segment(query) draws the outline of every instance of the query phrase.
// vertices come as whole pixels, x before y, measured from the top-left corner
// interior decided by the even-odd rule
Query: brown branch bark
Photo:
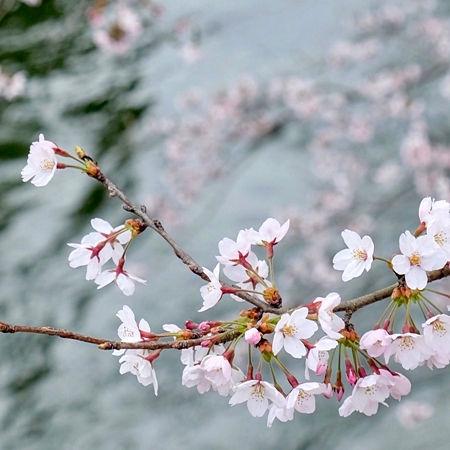
[[[0,332],[5,333],[25,333],[40,334],[52,336],[57,336],[66,339],[70,339],[97,345],[99,349],[104,350],[135,349],[145,349],[149,350],[168,349],[176,349],[181,350],[200,345],[205,341],[207,342],[212,340],[215,344],[225,343],[233,340],[242,334],[240,331],[230,330],[218,335],[201,337],[201,338],[181,340],[174,340],[161,342],[155,341],[130,343],[97,338],[72,332],[64,329],[56,329],[48,326],[40,327],[32,327],[8,324],[4,322],[0,322]]]

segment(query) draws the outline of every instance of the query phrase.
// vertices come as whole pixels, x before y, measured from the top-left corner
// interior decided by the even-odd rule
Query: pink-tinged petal
[[[368,256],[369,257],[373,259],[374,248],[374,244],[373,241],[370,236],[364,236],[362,239],[362,244],[363,248],[366,252]]]
[[[405,275],[405,279],[407,284],[409,288],[422,290],[427,286],[428,278],[426,272],[419,266],[412,266],[410,271]]]
[[[365,266],[365,262],[362,260],[352,260],[347,266],[344,270],[343,274],[342,275],[342,280],[345,282],[350,280],[361,275],[364,270]]]
[[[401,275],[406,274],[411,269],[411,265],[410,261],[408,257],[404,255],[396,255],[392,260],[392,262],[393,268],[395,272]]]

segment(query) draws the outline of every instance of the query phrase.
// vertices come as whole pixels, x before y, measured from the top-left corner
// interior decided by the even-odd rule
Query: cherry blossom
[[[326,388],[324,384],[315,382],[310,382],[308,383],[304,383],[299,385],[292,390],[286,398],[286,409],[294,409],[300,413],[309,414],[314,413],[316,405],[314,395],[322,394],[325,392]]]
[[[31,144],[26,166],[22,169],[21,173],[23,181],[26,182],[31,179],[31,183],[38,187],[46,186],[53,177],[57,167],[57,161],[55,151],[58,148],[56,144],[50,141],[45,140],[43,134],[39,134],[39,141],[36,141]]]
[[[258,259],[255,253],[250,251],[245,259],[246,259],[246,267],[239,265],[226,265],[223,270],[225,275],[231,280],[237,283],[237,285],[245,289],[251,289],[256,290],[258,285],[261,286],[260,281],[267,279],[269,272],[269,268],[266,262]]]
[[[449,217],[450,207],[450,203],[445,200],[436,201],[430,197],[425,197],[421,202],[419,206],[419,217],[420,221],[428,225],[433,222],[436,217],[441,215],[447,218]]]
[[[103,265],[112,258],[117,265],[123,254],[123,249],[122,244],[126,244],[131,239],[131,231],[125,230],[124,225],[114,228],[106,221],[99,218],[91,219],[91,224],[96,232],[92,232],[82,238],[81,244],[69,243],[67,245],[76,249],[69,254],[69,263],[70,267],[75,268],[86,265],[87,266],[86,279],[89,280],[95,279],[99,274]]]
[[[129,350],[119,359],[120,367],[120,374],[124,374],[130,372],[135,375],[136,375],[138,382],[146,386],[153,384],[155,395],[158,395],[158,384],[155,371],[152,364],[146,359],[149,355],[149,352],[145,350]]]
[[[123,267],[125,261],[122,257],[116,268],[108,270],[102,272],[95,278],[95,282],[98,286],[97,289],[100,289],[111,283],[115,281],[117,285],[120,289],[126,296],[130,296],[134,294],[135,287],[133,280],[146,285],[146,281],[124,270]]]
[[[209,276],[210,281],[207,285],[200,287],[200,292],[203,299],[203,305],[199,312],[202,312],[215,306],[223,296],[222,285],[219,279],[220,265],[218,263],[212,272],[206,268],[203,268],[203,271]]]
[[[278,244],[284,237],[289,229],[290,221],[288,220],[282,225],[275,219],[269,218],[262,224],[258,231],[253,230],[253,228],[247,229],[243,232],[245,238],[253,245],[265,246]]]
[[[415,333],[405,333],[403,334],[393,334],[391,337],[393,341],[391,345],[385,350],[384,355],[386,363],[388,363],[391,356],[394,355],[395,361],[401,364],[404,369],[409,370],[417,368],[421,362],[426,361],[431,356],[433,352],[426,344],[423,336]]]
[[[308,314],[308,308],[303,307],[296,310],[291,314],[283,314],[277,324],[275,330],[273,341],[273,352],[276,356],[284,346],[287,353],[296,358],[300,358],[306,355],[307,350],[301,339],[306,339],[312,336],[318,328],[317,324],[313,321],[306,318]]]
[[[374,245],[372,240],[369,236],[365,236],[361,239],[360,235],[353,231],[346,229],[341,234],[344,241],[348,248],[340,251],[333,257],[333,268],[337,270],[343,270],[342,279],[344,281],[348,281],[361,275],[364,270],[369,271],[373,261]]]
[[[339,305],[341,301],[341,296],[337,293],[333,292],[329,294],[325,298],[319,297],[316,298],[313,303],[319,303],[318,312],[318,317],[320,325],[325,333],[331,338],[336,339],[342,338],[342,335],[338,332],[345,327],[344,320],[337,315],[332,312],[335,307]]]
[[[379,369],[379,375],[387,378],[390,382],[389,391],[390,395],[395,399],[400,401],[402,396],[408,395],[411,390],[411,383],[409,379],[402,374],[384,369]]]
[[[309,381],[309,369],[313,370],[318,377],[327,371],[329,355],[328,350],[338,347],[338,342],[335,340],[327,336],[325,336],[318,341],[308,352],[306,360],[305,371],[305,378]]]
[[[216,256],[217,261],[222,264],[226,266],[239,264],[239,262],[247,257],[250,251],[250,244],[243,234],[242,229],[238,234],[236,242],[226,237],[220,241],[218,245],[220,256]]]
[[[109,29],[103,29],[104,21],[90,21],[94,25],[93,32],[93,41],[101,49],[117,54],[123,54],[129,49],[141,32],[142,28],[141,21],[138,15],[129,7],[122,3],[117,5],[116,10],[116,21],[110,25]],[[98,23],[99,26],[94,26]]]
[[[275,419],[276,418],[282,422],[286,422],[292,420],[294,416],[294,408],[289,408],[289,410],[286,406],[280,407],[274,403],[272,403],[269,408],[267,423],[267,427],[271,427]]]
[[[368,416],[375,414],[378,410],[378,406],[380,403],[387,406],[384,401],[390,394],[389,390],[391,383],[387,378],[377,374],[373,374],[359,379],[355,385],[352,394],[347,398],[339,409],[339,414],[343,417],[347,417],[355,411],[362,413]]]
[[[437,215],[434,220],[430,222],[427,226],[427,235],[432,236],[436,243],[444,253],[448,262],[450,259],[450,218],[447,213]]]
[[[422,326],[424,329],[423,334],[425,342],[433,351],[439,353],[450,354],[450,316],[443,314],[439,314],[428,319]]]
[[[25,73],[26,72],[21,71],[14,74],[10,75],[4,72],[0,65],[0,96],[4,97],[6,100],[10,101],[19,96],[22,95],[25,89],[27,79]]]
[[[142,336],[141,332],[146,333],[150,333],[151,331],[149,323],[145,319],[141,319],[138,325],[135,319],[134,312],[126,304],[121,311],[120,309],[116,315],[122,322],[117,331],[118,335],[122,342],[140,342],[146,340]],[[115,356],[119,356],[123,354],[129,350],[121,349],[119,350],[114,350],[112,354]]]
[[[360,339],[360,348],[366,350],[368,354],[372,357],[377,357],[383,354],[387,348],[391,345],[392,341],[391,335],[387,331],[383,329],[379,329],[375,330],[371,330],[365,333]]]
[[[428,404],[411,401],[407,401],[399,406],[396,411],[396,415],[401,425],[408,429],[416,429],[423,421],[428,419],[433,416],[435,411],[434,407]]]
[[[262,417],[265,413],[269,406],[269,400],[282,409],[286,403],[285,399],[279,391],[271,384],[265,381],[253,380],[249,380],[237,385],[234,389],[234,393],[228,402],[233,406],[245,402],[251,415],[255,417]]]
[[[214,386],[218,387],[226,385],[230,382],[232,369],[230,364],[228,360],[221,355],[209,355],[202,359],[200,367],[204,371],[204,375],[206,379],[210,381]]]
[[[399,245],[402,255],[396,255],[392,260],[393,270],[400,275],[405,275],[405,280],[410,289],[417,289],[421,290],[425,288],[428,280],[426,271],[434,270],[442,268],[447,261],[444,252],[437,247],[432,237],[427,235],[415,238],[408,230],[400,236]]]

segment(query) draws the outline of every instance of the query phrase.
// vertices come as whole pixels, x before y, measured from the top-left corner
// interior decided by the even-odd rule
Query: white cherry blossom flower
[[[348,281],[361,275],[364,270],[369,271],[373,261],[374,245],[372,240],[368,235],[361,238],[359,234],[353,231],[346,229],[340,234],[348,248],[340,251],[333,257],[333,268],[337,270],[343,270],[342,279],[344,281]]]
[[[445,217],[443,214],[436,216],[435,220],[428,224],[427,229],[427,235],[432,236],[435,242],[444,253],[448,262],[450,259],[450,218],[446,213]]]
[[[314,413],[316,405],[314,395],[323,394],[326,389],[325,385],[322,383],[312,382],[300,384],[292,390],[286,398],[286,409],[294,409],[300,413],[309,414]]]
[[[70,267],[75,268],[82,266],[87,266],[86,279],[89,280],[95,279],[99,274],[103,265],[112,258],[117,265],[123,254],[123,249],[122,245],[128,242],[132,236],[130,230],[125,230],[123,225],[114,228],[105,220],[98,218],[91,219],[91,224],[96,232],[92,232],[82,238],[81,244],[69,243],[67,245],[76,249],[69,254],[69,263]]]
[[[333,292],[329,294],[324,298],[320,297],[316,298],[313,303],[320,303],[318,310],[318,317],[320,325],[323,330],[330,338],[335,339],[341,339],[342,335],[338,332],[346,326],[342,318],[332,312],[335,307],[339,305],[341,301],[341,296],[337,293]]]
[[[144,318],[140,320],[139,324],[137,324],[133,311],[126,305],[124,305],[122,310],[118,310],[117,316],[122,322],[118,329],[118,335],[123,342],[139,342],[144,340],[141,335],[141,331],[146,332],[151,332],[149,324]]]
[[[273,341],[273,354],[278,354],[283,347],[290,355],[296,358],[300,358],[306,355],[307,350],[301,339],[306,339],[312,336],[318,328],[317,324],[313,321],[306,318],[308,314],[308,308],[304,307],[296,310],[291,314],[283,314],[276,326]]]
[[[226,265],[223,270],[225,275],[234,282],[244,289],[251,289],[255,290],[259,283],[258,278],[247,269],[241,265]],[[258,259],[255,253],[250,251],[246,259],[247,262],[256,273],[264,280],[268,277],[269,272],[269,268],[266,262]]]
[[[118,329],[118,335],[122,342],[140,342],[146,340],[141,337],[141,331],[146,332],[152,332],[148,323],[145,319],[141,319],[138,326],[136,321],[135,316],[132,310],[126,304],[121,311],[120,309],[116,315],[122,322]],[[121,355],[127,351],[124,348],[119,350],[114,350],[113,355],[117,356]]]
[[[278,406],[274,403],[272,403],[269,408],[268,418],[267,423],[267,427],[271,427],[275,419],[276,418],[282,422],[285,422],[293,420],[294,414],[294,408],[289,409],[285,406],[281,407]]]
[[[404,374],[394,372],[394,373],[384,369],[380,369],[379,372],[380,376],[383,376],[389,380],[390,384],[389,388],[390,396],[399,401],[401,400],[401,397],[409,394],[411,390],[411,383],[408,378],[403,375]]]
[[[387,348],[391,345],[392,341],[391,335],[384,329],[377,329],[366,332],[360,339],[360,348],[366,350],[368,354],[372,357],[377,357],[383,354]]]
[[[347,398],[339,409],[339,414],[343,417],[347,417],[355,411],[362,413],[368,416],[375,414],[378,410],[378,406],[380,403],[387,406],[384,401],[390,394],[389,390],[391,383],[387,378],[377,374],[373,374],[359,379],[355,385],[352,394]]]
[[[117,285],[120,289],[126,296],[130,296],[134,294],[135,288],[134,281],[144,284],[146,284],[146,280],[144,280],[128,272],[123,269],[123,263],[119,263],[119,265],[114,269],[107,270],[102,272],[95,278],[95,282],[98,286],[97,289],[100,289],[111,283],[115,281]]]
[[[31,183],[38,187],[46,186],[53,177],[57,167],[57,161],[55,151],[58,148],[56,144],[50,141],[45,140],[43,134],[39,134],[39,141],[36,141],[31,144],[26,166],[22,169],[21,173],[23,181],[26,182],[31,179]]]
[[[443,368],[450,364],[450,353],[442,353],[436,352],[433,354],[424,361],[420,363],[420,365],[424,365],[426,363],[429,369],[433,370],[434,367],[439,368]]]
[[[419,218],[421,222],[426,224],[426,227],[434,221],[437,216],[442,216],[448,219],[450,208],[450,203],[444,200],[435,201],[429,197],[425,197],[421,202],[419,206]]]
[[[286,402],[285,399],[279,391],[271,384],[265,381],[249,380],[237,385],[234,389],[235,392],[229,401],[229,404],[233,406],[240,403],[247,402],[248,409],[251,415],[255,417],[263,417],[269,406],[269,400],[281,408],[285,406]]]
[[[436,270],[442,268],[447,261],[446,257],[443,251],[436,247],[436,245],[432,237],[427,235],[415,238],[408,230],[400,236],[399,245],[402,255],[396,255],[392,260],[393,270],[400,275],[405,275],[405,280],[410,289],[417,289],[421,290],[425,288],[428,280],[426,271]]]
[[[423,336],[415,333],[406,333],[402,334],[395,334],[391,335],[393,342],[384,352],[384,357],[387,364],[391,356],[394,355],[395,361],[401,364],[404,369],[408,370],[412,370],[418,367],[421,363],[425,361],[432,355],[433,351],[426,344]]]
[[[220,264],[227,266],[228,265],[234,265],[238,264],[241,258],[246,258],[250,251],[250,243],[245,239],[243,235],[243,231],[240,231],[237,236],[237,240],[235,241],[226,237],[220,241],[218,245],[220,256],[216,256],[216,258]]]
[[[424,328],[423,335],[426,344],[435,352],[448,355],[450,352],[450,317],[445,314],[440,314],[432,317],[425,322],[422,326]]]
[[[335,340],[327,336],[325,336],[316,343],[313,348],[309,350],[306,358],[305,371],[305,377],[308,381],[310,378],[309,373],[309,369],[314,371],[315,375],[319,376],[323,374],[327,370],[328,364],[329,355],[328,351],[338,346],[338,342]]]
[[[258,231],[253,230],[253,228],[247,229],[243,232],[245,239],[253,245],[266,246],[270,244],[272,246],[277,244],[284,238],[289,228],[290,222],[288,219],[282,226],[276,219],[270,218],[263,223]]]
[[[231,378],[232,369],[230,364],[228,360],[221,355],[209,355],[202,359],[200,367],[204,371],[204,375],[206,379],[210,381],[214,386],[218,387],[226,385],[230,382]]]
[[[120,366],[120,375],[129,372],[136,375],[138,382],[146,386],[153,384],[155,395],[158,395],[158,384],[155,371],[152,364],[145,358],[149,356],[149,352],[145,350],[129,350],[120,358],[119,362],[123,365]]]
[[[200,287],[200,292],[203,299],[203,305],[199,312],[202,312],[213,307],[219,302],[223,295],[221,282],[219,281],[220,265],[218,263],[212,272],[206,268],[203,267],[203,271],[209,276],[210,281],[207,285]]]

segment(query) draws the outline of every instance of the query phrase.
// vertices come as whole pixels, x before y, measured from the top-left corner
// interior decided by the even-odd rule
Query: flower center
[[[359,249],[354,249],[352,252],[352,257],[353,259],[365,261],[367,259],[367,255],[366,251]]]
[[[43,160],[42,160],[40,164],[40,168],[43,170],[51,171],[53,168],[56,162],[45,159]]]
[[[264,387],[261,383],[257,383],[254,387],[252,394],[252,398],[257,401],[263,401],[265,397],[265,391]]]
[[[420,265],[421,261],[421,257],[419,253],[418,252],[414,252],[409,258],[412,265]]]
[[[436,334],[440,337],[442,337],[446,335],[447,334],[447,330],[445,326],[441,321],[437,320],[433,323],[433,328]]]
[[[437,244],[442,246],[443,245],[447,242],[447,238],[442,232],[437,234],[434,237],[434,239]]]
[[[295,334],[297,330],[297,327],[294,325],[287,325],[283,327],[281,331],[286,336],[290,336],[295,337]]]

